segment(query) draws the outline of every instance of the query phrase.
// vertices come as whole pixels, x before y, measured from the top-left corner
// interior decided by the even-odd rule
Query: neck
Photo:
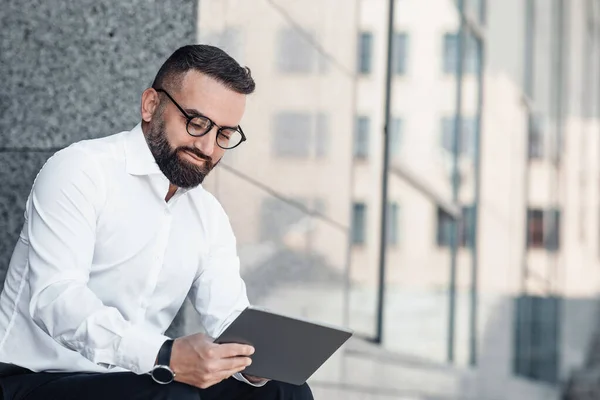
[[[169,201],[177,191],[178,187],[172,184],[170,184],[169,187],[169,189],[167,193],[165,198],[165,202],[169,202]]]

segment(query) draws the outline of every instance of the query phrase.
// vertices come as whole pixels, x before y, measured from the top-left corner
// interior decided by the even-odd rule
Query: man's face
[[[216,144],[217,127],[215,125],[211,131],[200,137],[194,137],[188,134],[186,128],[187,121],[181,111],[163,94],[160,99],[161,105],[155,109],[150,118],[146,135],[149,147],[160,169],[173,185],[183,188],[192,188],[202,183],[205,177],[220,160],[226,151]],[[239,125],[241,119],[245,109],[245,95],[233,91],[210,77],[195,71],[189,71],[182,80],[181,89],[173,93],[169,93],[188,115],[193,116],[200,114],[207,117],[220,126],[234,127]]]

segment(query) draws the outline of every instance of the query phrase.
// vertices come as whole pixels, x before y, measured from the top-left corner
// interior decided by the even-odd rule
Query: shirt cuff
[[[265,384],[269,382],[270,381],[266,379],[262,382],[258,383],[253,383],[247,380],[242,374],[238,372],[233,375],[233,377],[239,381],[244,382],[252,386],[257,387],[261,387],[265,385]]]
[[[157,334],[149,333],[147,329],[143,329],[137,326],[131,326],[125,333],[118,348],[117,357],[119,366],[127,369],[137,374],[143,374],[151,371],[155,364],[156,358],[161,347],[164,342],[170,339],[170,338],[161,334]]]

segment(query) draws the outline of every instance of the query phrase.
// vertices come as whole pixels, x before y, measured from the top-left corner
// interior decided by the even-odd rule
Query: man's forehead
[[[228,95],[238,94],[226,86],[225,84],[210,76],[201,72],[195,70],[191,70],[183,74],[179,89],[183,95],[193,95],[199,92],[208,92],[217,94]]]
[[[245,95],[236,92],[229,88],[224,84],[205,74],[194,70],[186,72],[183,78],[179,90],[181,99],[185,102],[185,108],[189,109],[193,109],[214,120],[217,124],[227,126],[234,126],[238,124],[242,117],[245,107]]]

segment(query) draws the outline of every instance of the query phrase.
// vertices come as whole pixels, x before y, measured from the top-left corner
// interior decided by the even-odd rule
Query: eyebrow
[[[212,121],[212,119],[206,115],[199,111],[195,109],[186,108],[182,107],[186,114],[191,117],[196,117],[200,116],[208,118]],[[239,125],[238,126],[234,126],[220,125],[221,128],[233,129],[237,130]]]
[[[202,116],[207,117],[206,115],[199,111],[195,109],[187,108],[182,107],[186,113],[190,116],[196,117],[197,116]]]

